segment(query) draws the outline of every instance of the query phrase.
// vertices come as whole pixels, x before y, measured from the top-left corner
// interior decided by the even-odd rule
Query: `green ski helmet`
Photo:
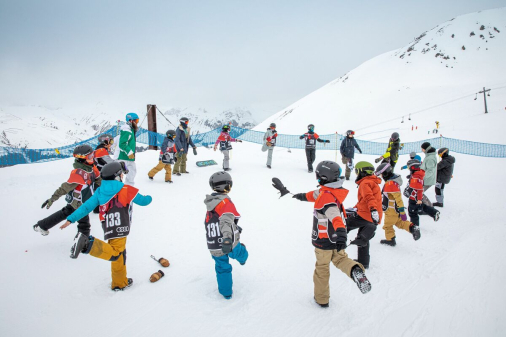
[[[375,170],[374,166],[370,163],[365,161],[360,161],[362,162],[358,162],[355,166],[355,172],[357,176],[357,180],[359,180],[366,176],[369,176],[374,174]]]

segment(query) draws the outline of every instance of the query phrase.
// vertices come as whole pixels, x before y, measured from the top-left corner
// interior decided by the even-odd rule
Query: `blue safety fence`
[[[7,147],[0,147],[0,166],[8,166],[12,165],[42,162],[72,157],[73,151],[77,145],[88,144],[94,148],[99,144],[96,136],[78,143],[50,149],[30,149]],[[412,152],[421,152],[421,143],[428,141],[436,148],[448,147],[452,152],[484,157],[506,158],[506,145],[482,143],[468,141],[442,137],[412,142],[404,143],[400,155]],[[231,127],[230,136],[252,143],[263,144],[264,132],[257,131],[235,127]],[[137,143],[146,145],[161,146],[165,135],[140,128],[136,135]],[[213,146],[222,129],[217,128],[208,132],[191,135],[194,145],[208,147]],[[278,134],[276,146],[295,149],[304,149],[305,141],[300,139],[300,135],[292,135]],[[375,155],[379,156],[384,154],[388,144],[361,140],[356,140],[362,150],[363,154]],[[330,143],[316,143],[319,150],[331,150],[338,151],[344,135],[337,134],[321,135],[320,139],[330,140]],[[118,125],[104,132],[117,136]]]

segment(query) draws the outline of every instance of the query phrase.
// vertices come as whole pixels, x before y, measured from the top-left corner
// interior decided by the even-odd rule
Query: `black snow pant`
[[[436,198],[437,202],[443,204],[444,200],[444,192],[445,184],[443,183],[437,182],[435,186]]]
[[[305,148],[307,160],[308,170],[313,171],[313,163],[315,162],[316,156],[316,149]]]
[[[37,224],[41,229],[48,230],[65,220],[68,216],[72,214],[75,210],[70,204],[68,204],[60,210],[45,218],[37,222]],[[79,220],[77,225],[78,229],[78,232],[80,232],[87,236],[91,235],[90,234],[90,223],[89,216],[87,215]]]
[[[370,246],[369,241],[375,236],[375,232],[377,227],[375,224],[364,219],[357,214],[354,216],[348,217],[346,221],[347,229],[348,234],[351,230],[358,229],[356,240],[358,249],[357,261],[362,264],[365,268],[369,268],[370,260],[369,248]]]
[[[436,213],[438,212],[435,208],[422,203],[422,204],[418,205],[415,200],[409,199],[408,213],[410,217],[410,220],[414,225],[419,226],[419,215],[423,214],[427,214],[433,218],[434,218]]]

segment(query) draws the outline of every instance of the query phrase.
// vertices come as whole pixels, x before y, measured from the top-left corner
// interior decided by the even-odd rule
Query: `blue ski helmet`
[[[126,121],[129,122],[129,121],[139,119],[138,115],[137,114],[133,112],[129,112],[126,116]]]

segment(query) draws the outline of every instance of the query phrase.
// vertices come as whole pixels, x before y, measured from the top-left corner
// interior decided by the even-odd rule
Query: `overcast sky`
[[[230,0],[195,1],[145,0],[128,1],[89,0],[83,1],[59,0],[0,0],[0,105],[37,104],[51,106],[85,105],[99,101],[142,109],[149,103],[155,103],[161,108],[195,106],[211,109],[241,107],[251,109],[259,121],[283,108],[375,56],[404,46],[421,33],[456,16],[481,10],[506,6],[506,1],[487,0],[364,1]]]

